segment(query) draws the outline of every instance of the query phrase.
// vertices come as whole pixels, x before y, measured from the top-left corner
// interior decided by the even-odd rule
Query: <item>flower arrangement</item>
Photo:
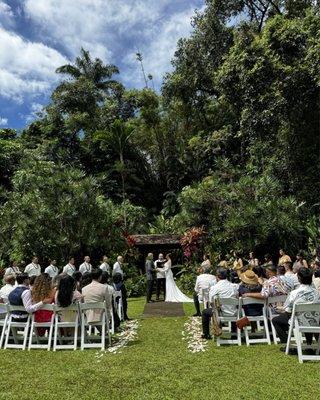
[[[189,351],[193,353],[204,352],[206,351],[208,346],[208,342],[201,338],[202,332],[202,328],[201,319],[194,317],[190,317],[184,325],[184,329],[185,329],[182,333],[183,340],[187,340],[187,347]]]
[[[183,249],[184,257],[189,258],[198,251],[201,243],[205,234],[205,230],[204,227],[194,227],[189,229],[188,229],[180,240],[180,243]]]

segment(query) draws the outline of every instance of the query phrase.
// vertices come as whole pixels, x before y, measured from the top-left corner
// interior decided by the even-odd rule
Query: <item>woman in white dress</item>
[[[172,270],[171,271],[172,264],[171,259],[169,254],[165,256],[167,261],[162,269],[164,272],[165,270],[166,278],[166,295],[165,302],[193,302],[193,300],[181,292],[177,286],[174,280]]]

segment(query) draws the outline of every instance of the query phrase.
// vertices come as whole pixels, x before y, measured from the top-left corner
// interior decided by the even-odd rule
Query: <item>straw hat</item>
[[[258,277],[252,270],[248,270],[246,271],[240,275],[240,277],[241,281],[247,284],[252,285],[256,285],[259,283],[258,278]]]

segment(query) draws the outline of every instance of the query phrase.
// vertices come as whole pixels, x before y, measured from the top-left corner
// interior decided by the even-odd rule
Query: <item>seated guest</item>
[[[38,310],[45,304],[50,304],[53,298],[45,298],[44,300],[34,304],[32,301],[31,291],[29,287],[30,280],[28,274],[23,273],[16,276],[17,285],[12,291],[9,295],[8,298],[10,305],[24,306],[27,312],[19,311],[15,311],[13,315],[13,321],[27,321],[27,313],[32,313]]]
[[[214,275],[210,274],[210,268],[206,267],[201,267],[202,273],[197,277],[195,285],[193,298],[195,307],[196,309],[196,314],[193,316],[201,316],[199,300],[199,296],[201,296],[202,290],[209,290],[211,286],[215,285],[217,281]]]
[[[245,297],[244,294],[261,292],[262,287],[259,281],[258,277],[252,270],[247,270],[240,276],[241,282],[239,286],[239,297]],[[251,304],[249,305],[244,305],[243,308],[246,316],[258,316],[262,314],[263,304]]]
[[[83,288],[88,285],[92,282],[92,278],[91,273],[86,273],[82,275],[81,283],[80,288],[82,290],[78,290],[82,293]]]
[[[3,280],[5,284],[0,290],[0,303],[7,303],[8,301],[8,297],[11,292],[14,288],[15,282],[15,276],[13,275],[5,275],[3,279]]]
[[[82,294],[84,298],[84,302],[88,302],[92,303],[97,302],[102,302],[107,301],[107,307],[111,308],[111,298],[108,291],[106,289],[105,285],[99,282],[102,273],[102,269],[93,269],[91,273],[92,281],[91,283],[83,287]],[[93,324],[101,321],[102,310],[88,310],[86,313],[88,323]]]
[[[247,293],[243,294],[243,297],[251,297],[259,299],[264,299],[270,297],[283,295],[287,294],[287,289],[282,280],[277,274],[277,267],[269,265],[271,266],[266,267],[266,274],[268,279],[265,281],[260,292],[252,293]]]
[[[315,269],[313,275],[313,284],[316,289],[320,292],[320,269]]]
[[[210,288],[209,296],[209,300],[213,305],[215,297],[226,298],[238,298],[238,285],[232,283],[227,280],[227,270],[223,268],[219,268],[217,272],[217,283]],[[210,319],[213,314],[213,308],[209,308],[202,311],[202,325],[203,333],[202,338],[206,339],[210,339],[212,338],[209,331]],[[222,305],[221,310],[223,315],[230,316],[235,315],[237,311],[235,306],[226,305]]]
[[[300,285],[300,283],[297,276],[298,275],[293,272],[292,262],[286,262],[282,265],[285,267],[285,273],[286,281],[289,282],[291,288],[292,286],[294,290],[295,289]]]
[[[209,256],[208,254],[204,254],[203,257],[203,262],[201,263],[201,267],[204,268],[210,269],[211,267],[211,260],[210,262]]]
[[[16,278],[16,275],[21,273],[20,269],[19,268],[18,263],[17,261],[13,261],[11,267],[6,268],[5,272],[5,276],[8,275],[14,275]]]
[[[57,290],[55,294],[55,303],[60,307],[66,308],[70,306],[78,301],[82,301],[83,297],[80,292],[76,288],[76,282],[74,278],[69,275],[63,275],[59,281]],[[70,322],[75,320],[76,315],[74,311],[61,311],[60,314],[61,320],[66,322]]]
[[[115,290],[113,286],[108,283],[109,281],[109,275],[106,271],[102,271],[102,273],[100,279],[100,283],[104,285],[105,286],[108,293],[108,295],[112,297],[112,303],[111,301],[114,318],[115,327],[118,328],[120,325],[120,319],[117,312],[115,305]]]
[[[54,303],[55,297],[55,290],[52,286],[52,282],[50,277],[47,273],[43,273],[37,277],[31,290],[31,295],[32,303],[35,304],[42,302],[46,299],[50,299],[49,304]],[[50,322],[53,312],[48,310],[42,310],[41,308],[35,311],[35,322]],[[38,328],[38,333],[41,337],[45,334],[46,328]]]
[[[294,290],[295,286],[295,284],[293,280],[290,276],[286,276],[285,274],[286,272],[285,266],[283,265],[277,267],[277,274],[283,282],[287,289],[287,293],[288,293],[293,290]]]
[[[249,255],[248,266],[249,264],[250,269],[254,269],[252,268],[257,267],[259,266],[259,261],[255,256],[253,252],[250,252]]]
[[[265,253],[264,259],[264,263],[261,265],[265,268],[270,265],[273,265],[273,261],[271,255],[267,253],[266,255]]]
[[[265,272],[265,268],[261,266],[256,266],[251,270],[258,276],[258,280],[260,285],[264,285],[263,284],[267,279]]]
[[[288,335],[289,323],[294,304],[299,303],[320,303],[320,297],[319,293],[312,285],[312,271],[308,268],[301,267],[298,272],[298,278],[300,283],[299,287],[291,292],[288,297],[283,307],[284,312],[274,317],[272,321],[277,333],[281,343],[286,343]],[[312,342],[312,333],[305,333],[307,343],[309,346]]]
[[[81,284],[83,277],[82,273],[80,271],[76,271],[73,275],[73,277],[76,283],[76,288],[81,294]]]

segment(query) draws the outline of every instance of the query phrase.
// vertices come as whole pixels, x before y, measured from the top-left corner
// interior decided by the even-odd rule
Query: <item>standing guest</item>
[[[76,282],[74,278],[69,275],[61,276],[55,296],[55,302],[59,307],[66,308],[77,302],[79,302],[84,298],[81,294],[76,288]],[[69,322],[75,321],[76,316],[76,312],[72,311],[64,310],[59,312],[60,317],[62,321]],[[69,336],[72,333],[67,332]]]
[[[262,266],[265,268],[270,265],[273,265],[273,261],[271,255],[268,253],[264,255],[264,262]]]
[[[110,274],[110,269],[109,260],[107,256],[105,254],[103,257],[102,263],[99,268],[103,271],[108,272],[106,273]]]
[[[217,272],[217,283],[211,287],[209,294],[209,300],[212,305],[215,298],[219,297],[224,298],[231,298],[238,299],[238,285],[232,283],[227,280],[227,270],[223,268],[219,268]],[[209,308],[202,311],[202,327],[203,333],[202,338],[207,339],[212,339],[209,329],[210,325],[210,320],[213,314],[213,308]],[[234,316],[238,309],[234,306],[226,305],[221,305],[221,311],[224,316]]]
[[[72,275],[76,272],[75,263],[74,257],[70,257],[69,260],[68,264],[63,268],[63,274],[68,274],[70,276],[74,276]]]
[[[102,302],[106,301],[107,308],[110,309],[111,305],[111,298],[108,291],[106,289],[105,285],[99,282],[102,273],[101,269],[92,269],[91,273],[92,281],[91,283],[82,288],[82,294],[84,298],[84,302],[94,303],[95,302]],[[101,321],[102,310],[88,310],[86,313],[88,323],[93,324]]]
[[[128,306],[127,301],[127,292],[126,287],[123,280],[123,276],[119,273],[116,273],[113,277],[113,284],[116,291],[121,291],[122,303],[123,307],[124,319],[125,321],[129,321],[130,319],[127,314],[127,310]]]
[[[274,326],[281,343],[286,343],[288,335],[289,323],[293,309],[294,304],[303,303],[320,303],[320,297],[319,293],[312,285],[312,272],[309,268],[301,267],[298,272],[298,278],[300,283],[299,287],[291,292],[283,306],[284,312],[273,318],[272,322]],[[307,345],[311,345],[313,333],[305,333]]]
[[[283,249],[280,249],[279,252],[280,257],[278,263],[278,265],[282,265],[286,262],[292,262],[291,257],[287,255]]]
[[[146,294],[147,303],[153,302],[152,297],[153,290],[154,284],[154,279],[155,271],[153,257],[154,259],[153,253],[149,253],[146,259],[145,265],[147,284],[147,296]]]
[[[234,259],[233,268],[238,274],[239,275],[243,272],[244,266],[242,258],[240,252],[234,251],[233,253]]]
[[[257,267],[259,266],[259,261],[255,256],[253,252],[250,252],[249,255],[248,265],[250,266],[250,269],[254,269],[252,268]]]
[[[99,282],[105,286],[109,296],[111,297],[111,303],[114,319],[115,332],[119,332],[120,320],[115,305],[115,291],[114,287],[109,284],[109,275],[106,271],[102,271],[102,273]]]
[[[49,278],[53,279],[59,274],[59,270],[57,266],[56,265],[57,263],[55,259],[51,260],[49,266],[45,268],[45,273],[46,273],[51,277]]]
[[[112,275],[119,274],[123,277],[124,277],[123,266],[123,258],[120,254],[117,258],[117,260],[115,264],[114,262],[113,268]]]
[[[84,258],[84,262],[80,265],[79,270],[82,274],[90,272],[88,273],[90,273],[92,269],[92,265],[90,263],[90,258],[89,256],[85,256]]]
[[[293,273],[297,273],[298,272],[300,268],[305,267],[303,268],[308,268],[308,264],[306,260],[305,260],[302,252],[299,252],[296,256],[296,260],[293,265]]]
[[[5,285],[1,287],[0,292],[0,303],[7,303],[9,294],[11,293],[14,288],[15,283],[15,279],[16,279],[14,275],[5,275],[3,280],[5,284]]]
[[[17,261],[13,261],[11,267],[6,268],[4,276],[8,275],[12,275],[15,276],[20,273],[21,273],[20,269],[19,268],[18,263]]]
[[[227,258],[225,255],[219,255],[219,261],[218,266],[219,268],[223,268],[228,269],[228,265]]]
[[[206,268],[210,269],[211,267],[211,260],[210,262],[209,256],[208,254],[204,254],[203,257],[203,263],[202,261],[201,266],[202,268]]]
[[[208,267],[202,267],[202,273],[197,277],[194,290],[193,298],[196,311],[196,315],[195,313],[194,316],[201,316],[200,306],[199,299],[201,298],[203,289],[204,291],[209,290],[212,286],[216,284],[217,280],[215,276],[211,274],[210,273],[210,268]]]
[[[24,272],[28,274],[29,277],[34,276],[39,276],[41,273],[41,268],[39,264],[38,263],[38,259],[36,256],[32,258],[32,262],[31,263],[27,265]]]
[[[165,271],[163,268],[166,261],[164,258],[163,254],[159,253],[158,260],[155,261],[154,265],[157,271],[156,276],[156,301],[160,299],[161,288],[163,291],[164,300],[165,300],[166,294],[166,278]]]
[[[34,284],[31,290],[31,298],[33,304],[37,304],[44,301],[46,299],[51,299],[48,304],[54,303],[55,297],[55,290],[52,286],[52,282],[50,276],[46,272],[36,277]],[[39,310],[35,311],[34,317],[36,322],[50,322],[53,313],[52,311],[39,309]],[[44,335],[47,329],[45,328],[38,328],[38,333],[41,337]]]

